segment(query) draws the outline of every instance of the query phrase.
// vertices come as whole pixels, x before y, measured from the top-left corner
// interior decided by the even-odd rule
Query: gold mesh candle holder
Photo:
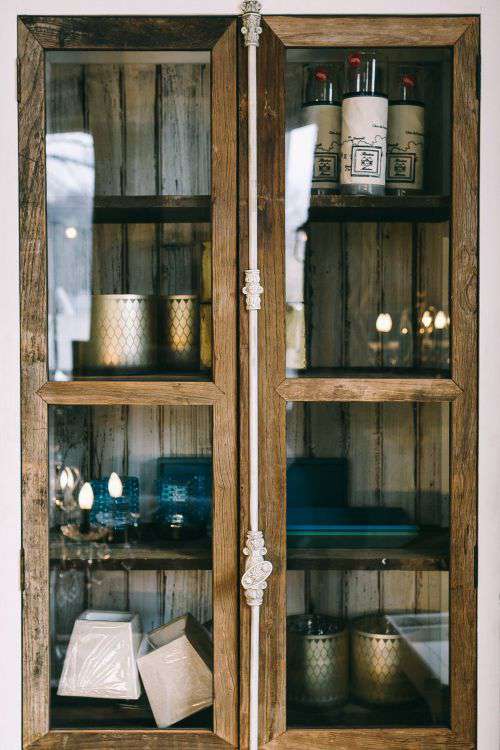
[[[156,366],[157,297],[148,295],[120,294],[92,295],[90,340],[86,342],[79,342],[77,368],[87,371],[129,372],[150,370]]]
[[[370,615],[353,620],[351,627],[351,690],[354,697],[363,702],[378,705],[398,705],[411,702],[417,698],[417,693],[403,671],[404,642],[391,625],[385,615]]]
[[[342,620],[326,615],[292,615],[287,618],[287,695],[290,703],[307,707],[339,707],[347,701],[349,692],[349,635],[348,630]]]
[[[199,369],[200,364],[199,355],[199,304],[197,295],[170,295],[160,301],[161,312],[160,317],[161,322],[160,333],[160,348],[163,353],[164,364],[172,369]]]

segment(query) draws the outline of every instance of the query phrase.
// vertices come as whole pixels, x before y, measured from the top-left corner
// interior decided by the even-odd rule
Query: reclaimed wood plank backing
[[[95,167],[95,194],[106,195],[121,195],[124,191],[124,152],[123,83],[122,66],[115,64],[86,64],[85,69],[85,117],[88,128],[93,140]],[[92,289],[94,294],[117,294],[125,292],[126,282],[126,256],[124,252],[125,232],[123,226],[100,224],[93,226]]]
[[[387,367],[402,367],[411,368],[413,364],[413,335],[412,326],[413,278],[412,270],[413,250],[413,232],[412,225],[408,223],[385,223],[380,226],[381,235],[379,258],[381,282],[380,289],[379,310],[391,314],[392,328],[388,334],[382,334],[377,342],[381,347],[381,365]],[[373,330],[374,321],[369,323]]]
[[[155,195],[157,191],[157,174],[156,102],[157,68],[153,65],[131,65],[123,65],[123,101],[125,131],[124,140],[125,153],[124,166],[124,191],[126,195]],[[137,294],[153,294],[157,291],[158,257],[157,227],[153,224],[131,224],[124,226],[126,248],[127,278],[124,291]]]
[[[161,115],[160,126],[162,135],[161,142],[161,193],[171,195],[201,195],[210,193],[210,64],[180,65],[163,64],[161,68]]]
[[[307,249],[309,256],[307,267],[308,289],[307,344],[310,367],[343,367],[344,341],[342,334],[346,325],[345,319],[344,258],[342,240],[342,225],[331,223],[310,223],[309,228],[309,243]]]

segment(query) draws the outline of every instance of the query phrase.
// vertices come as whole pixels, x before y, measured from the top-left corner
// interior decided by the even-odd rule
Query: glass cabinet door
[[[449,48],[425,50],[378,48],[360,52],[353,48],[287,49],[285,74],[286,98],[286,288],[287,376],[327,376],[335,371],[410,374],[448,375],[450,367],[449,337],[450,331],[449,266],[451,150],[451,58]],[[384,154],[385,173],[376,178],[352,176],[351,161],[379,154]],[[362,133],[364,110],[375,102],[381,103],[385,113],[374,126],[369,112]],[[363,69],[369,65],[378,90],[363,90]],[[354,102],[363,105],[355,115],[351,134],[347,116]],[[327,179],[324,174],[328,158],[336,163],[336,172]],[[390,174],[395,164],[409,171],[398,180]]]
[[[273,572],[268,581],[261,617],[261,742],[277,747],[397,747],[410,736],[430,749],[473,741],[475,617],[474,558],[476,503],[476,415],[477,103],[475,81],[477,22],[474,18],[368,18],[266,17],[259,49],[259,248],[263,299],[260,352],[261,423],[266,425],[260,448],[260,522]]]
[[[21,248],[23,450],[24,670],[24,746],[31,747],[90,743],[94,749],[125,741],[127,747],[235,747],[238,742],[238,705],[236,379],[236,21],[231,18],[26,18],[19,20]]]
[[[54,381],[91,377],[210,378],[212,358],[211,211],[211,129],[212,125],[211,52],[207,51],[47,51],[45,72],[46,111],[49,378]]]

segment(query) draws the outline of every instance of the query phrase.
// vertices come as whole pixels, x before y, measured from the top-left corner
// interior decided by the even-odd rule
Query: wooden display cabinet
[[[203,17],[24,17],[19,20],[19,127],[22,368],[24,740],[25,748],[159,748],[249,747],[250,614],[238,587],[249,520],[249,320],[240,292],[248,262],[248,84],[245,52],[236,17]],[[476,730],[476,624],[478,89],[479,20],[475,17],[366,17],[264,16],[257,56],[258,249],[263,293],[259,322],[259,417],[260,521],[272,570],[261,611],[260,642],[259,748],[415,748],[473,750]],[[394,195],[307,194],[301,213],[293,214],[293,164],[304,154],[290,149],[291,132],[302,128],[303,67],[316,63],[343,66],[347,52],[372,48],[387,68],[411,62],[425,81],[426,139],[423,192]],[[158,730],[144,692],[139,701],[57,696],[58,679],[74,620],[85,608],[138,611],[145,633],[188,611],[213,634],[214,705],[169,728]],[[440,630],[436,646],[441,672],[431,677],[414,635],[401,667],[415,694],[405,705],[366,704],[352,693],[341,706],[287,703],[287,615],[320,615],[349,623],[366,614],[398,618],[410,616]],[[287,477],[287,462],[333,461],[340,471],[318,504],[343,508],[400,509],[418,532],[409,544],[293,543],[286,517],[296,493]],[[139,479],[140,499],[132,536],[93,545],[69,543],[60,527],[79,523],[78,492],[84,482],[108,478],[112,471]],[[161,460],[210,464],[212,488],[205,530],[190,539],[172,539],[160,524]],[[171,332],[178,320],[164,312],[174,299],[188,300],[188,359],[182,360]],[[134,330],[118,325],[106,305],[134,300]],[[315,505],[311,483],[299,508]],[[389,316],[390,326],[377,327],[378,315]]]

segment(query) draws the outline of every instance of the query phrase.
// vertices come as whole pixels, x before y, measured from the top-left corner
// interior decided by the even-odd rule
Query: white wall
[[[359,0],[354,4],[349,0],[311,0],[306,4],[297,0],[263,0],[266,13],[316,13],[342,14],[363,13],[398,14],[482,13],[483,84],[481,142],[480,293],[480,344],[479,575],[479,750],[500,750],[500,554],[500,406],[498,396],[500,380],[500,145],[500,6],[498,0],[487,0],[482,4],[473,0],[421,0],[417,5],[414,0]],[[18,557],[20,540],[18,303],[17,170],[16,143],[17,135],[15,86],[16,14],[54,15],[107,14],[232,14],[238,12],[238,4],[232,0],[213,0],[208,9],[206,0],[179,0],[169,3],[164,0],[62,0],[4,0],[0,12],[0,151],[1,155],[0,206],[0,316],[2,352],[0,358],[0,614],[1,649],[0,690],[0,750],[14,750],[20,746],[20,598],[18,584]]]

